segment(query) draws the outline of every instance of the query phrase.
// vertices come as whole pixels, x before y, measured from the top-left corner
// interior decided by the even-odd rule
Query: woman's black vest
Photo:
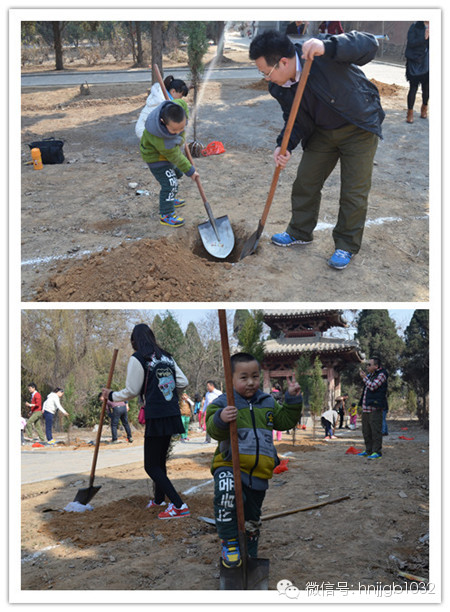
[[[140,354],[134,353],[134,357],[138,359],[145,371],[144,382],[141,392],[144,402],[146,420],[151,419],[175,416],[180,414],[178,393],[176,387],[175,361],[172,357],[163,355],[158,359],[155,355],[149,360],[144,359]]]

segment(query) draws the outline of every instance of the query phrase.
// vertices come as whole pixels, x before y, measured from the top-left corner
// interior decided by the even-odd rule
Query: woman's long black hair
[[[154,334],[150,327],[146,324],[137,324],[134,328],[131,335],[131,342],[133,349],[146,359],[150,359],[154,354],[159,360],[163,354],[164,355],[170,356],[168,352],[161,348],[157,342]]]

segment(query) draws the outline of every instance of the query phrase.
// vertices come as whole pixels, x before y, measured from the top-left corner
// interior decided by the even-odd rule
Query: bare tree
[[[163,22],[157,21],[151,21],[151,43],[152,65],[156,64],[160,69],[162,76],[163,74],[162,56],[163,54]],[[152,70],[152,83],[155,83],[156,79],[156,75],[154,75]]]

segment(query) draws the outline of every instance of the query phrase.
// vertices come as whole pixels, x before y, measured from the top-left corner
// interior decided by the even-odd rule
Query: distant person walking
[[[32,382],[28,385],[28,389],[31,395],[29,402],[26,402],[26,406],[30,409],[30,415],[25,428],[25,437],[31,440],[33,433],[33,426],[41,442],[45,442],[45,438],[41,423],[42,415],[42,398],[36,387],[36,384]]]
[[[406,122],[412,124],[414,121],[414,106],[419,85],[421,86],[422,94],[422,103],[420,117],[425,120],[428,116],[429,86],[429,21],[417,21],[410,26],[407,37],[407,44],[405,52],[406,62],[406,78],[409,83],[409,89],[407,99],[407,115]]]
[[[222,395],[222,392],[216,389],[214,380],[209,380],[206,384],[207,390],[205,394],[205,400],[202,407],[202,423],[206,429],[206,413],[208,405],[213,402],[214,399]],[[205,443],[211,443],[211,438],[209,432],[206,430]]]

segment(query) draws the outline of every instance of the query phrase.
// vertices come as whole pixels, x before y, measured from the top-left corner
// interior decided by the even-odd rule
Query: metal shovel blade
[[[210,220],[199,225],[198,228],[202,242],[206,250],[212,255],[217,258],[225,258],[230,254],[234,247],[235,240],[232,228],[229,220],[227,216],[223,216],[215,219],[217,235]]]
[[[260,238],[262,234],[263,228],[261,221],[260,221],[257,229],[246,241],[243,246],[243,248],[239,259],[241,260],[247,256],[255,252]]]
[[[87,505],[91,499],[95,496],[100,489],[101,485],[97,486],[91,486],[83,489],[79,489],[73,502],[77,502],[83,505]]]
[[[219,562],[220,568],[220,575],[219,590],[268,590],[269,568],[269,560],[248,557],[247,562],[246,581],[242,567],[232,568],[228,568],[224,567],[221,561]]]

